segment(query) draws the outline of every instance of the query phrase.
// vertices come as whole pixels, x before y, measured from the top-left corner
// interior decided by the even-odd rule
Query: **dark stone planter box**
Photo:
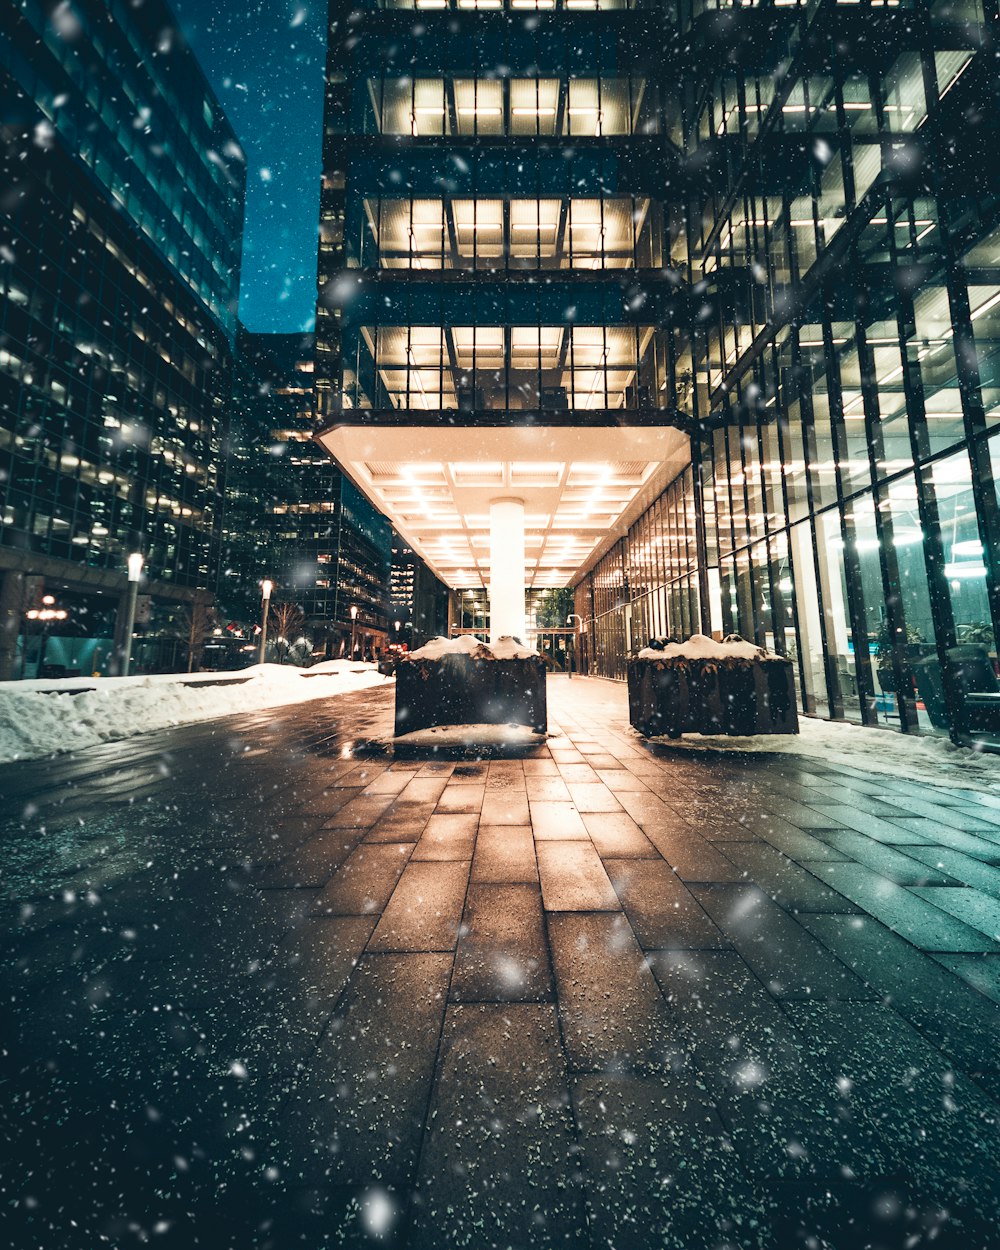
[[[470,724],[521,724],[529,726],[537,733],[544,733],[547,727],[546,668],[542,658],[507,660],[481,660],[457,653],[438,660],[401,660],[396,667],[395,734],[399,735],[436,726]]]
[[[634,659],[628,665],[630,724],[644,735],[678,737],[685,732],[712,735],[748,736],[758,734],[793,734],[798,732],[792,662],[772,660],[763,663],[743,660],[707,661],[681,659]]]

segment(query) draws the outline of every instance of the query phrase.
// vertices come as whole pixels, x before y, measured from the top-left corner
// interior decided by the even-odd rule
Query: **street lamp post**
[[[582,626],[582,619],[578,614],[572,613],[567,616],[566,621],[567,625],[571,624],[575,619],[576,623],[575,629],[573,653],[568,675],[571,680],[572,676],[572,669],[579,661],[579,652],[580,630]]]
[[[350,613],[352,621],[351,650],[351,659],[355,659],[356,637],[356,624],[358,613],[358,608],[355,604],[350,607]]]
[[[144,558],[141,553],[135,552],[130,554],[127,559],[128,575],[128,596],[125,631],[121,670],[121,676],[128,676],[131,662],[132,638],[134,628],[139,582],[144,564]]]
[[[268,620],[270,599],[273,587],[273,582],[265,578],[262,582],[262,614],[258,664],[264,664],[266,651]]]

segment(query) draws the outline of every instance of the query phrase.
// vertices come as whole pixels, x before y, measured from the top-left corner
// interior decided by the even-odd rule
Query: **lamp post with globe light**
[[[142,574],[144,563],[144,556],[138,552],[133,552],[127,557],[128,577],[128,595],[125,632],[122,657],[121,676],[128,676],[131,662],[132,638],[134,629],[139,582]]]
[[[266,651],[268,620],[270,599],[273,588],[273,582],[269,579],[263,579],[262,584],[262,613],[258,663],[264,664]]]
[[[355,657],[356,641],[356,624],[358,613],[358,608],[355,604],[350,607],[350,612],[352,623],[351,648],[351,658],[353,661]]]

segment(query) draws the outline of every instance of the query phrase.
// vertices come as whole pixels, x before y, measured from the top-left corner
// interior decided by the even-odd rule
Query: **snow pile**
[[[453,639],[440,636],[435,637],[419,648],[401,657],[401,659],[415,659],[438,660],[446,655],[457,654],[474,655],[486,646],[473,635],[461,635]]]
[[[782,657],[736,635],[731,635],[719,643],[706,635],[695,633],[685,643],[656,639],[651,640],[651,644],[639,651],[638,658],[655,660],[672,659],[705,660],[750,659],[761,661],[785,661]]]
[[[511,636],[501,636],[496,642],[489,645],[494,659],[501,660],[531,658],[539,656],[538,650],[521,643]]]
[[[269,664],[232,673],[165,675],[96,679],[79,678],[6,683],[0,686],[0,762],[34,758],[96,745],[182,724],[356,691],[386,682],[373,666],[335,659],[309,669]]]
[[[520,643],[512,637],[508,636],[501,637],[496,643],[490,644],[482,643],[473,635],[461,635],[451,640],[440,635],[402,658],[414,660],[439,660],[448,655],[464,654],[479,659],[510,660],[536,657],[539,653],[532,648]]]
[[[957,789],[1000,792],[1000,756],[954,745],[945,736],[925,734],[906,735],[887,729],[872,728],[799,716],[799,736],[760,735],[752,737],[707,736],[690,734],[669,743],[669,750],[712,751],[735,753],[786,755],[846,767],[868,774],[887,774],[895,778]]]

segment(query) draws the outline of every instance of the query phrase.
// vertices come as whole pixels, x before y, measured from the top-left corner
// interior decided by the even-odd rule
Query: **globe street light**
[[[273,588],[273,582],[265,578],[262,582],[262,616],[258,663],[264,665],[265,659],[270,596]]]
[[[31,609],[25,615],[28,620],[41,622],[41,631],[39,653],[36,669],[36,676],[41,678],[50,629],[53,621],[62,621],[67,619],[68,614],[66,610],[54,608],[55,598],[51,595],[44,595],[42,601],[43,605],[42,609]],[[27,648],[25,643],[25,656]]]
[[[125,634],[121,670],[121,676],[128,676],[130,668],[132,641],[135,619],[139,581],[144,567],[144,558],[141,553],[135,552],[127,556],[128,579],[128,595]]]
[[[351,659],[355,659],[356,635],[356,622],[358,614],[358,608],[355,604],[350,607],[350,613],[352,621],[351,650]]]

